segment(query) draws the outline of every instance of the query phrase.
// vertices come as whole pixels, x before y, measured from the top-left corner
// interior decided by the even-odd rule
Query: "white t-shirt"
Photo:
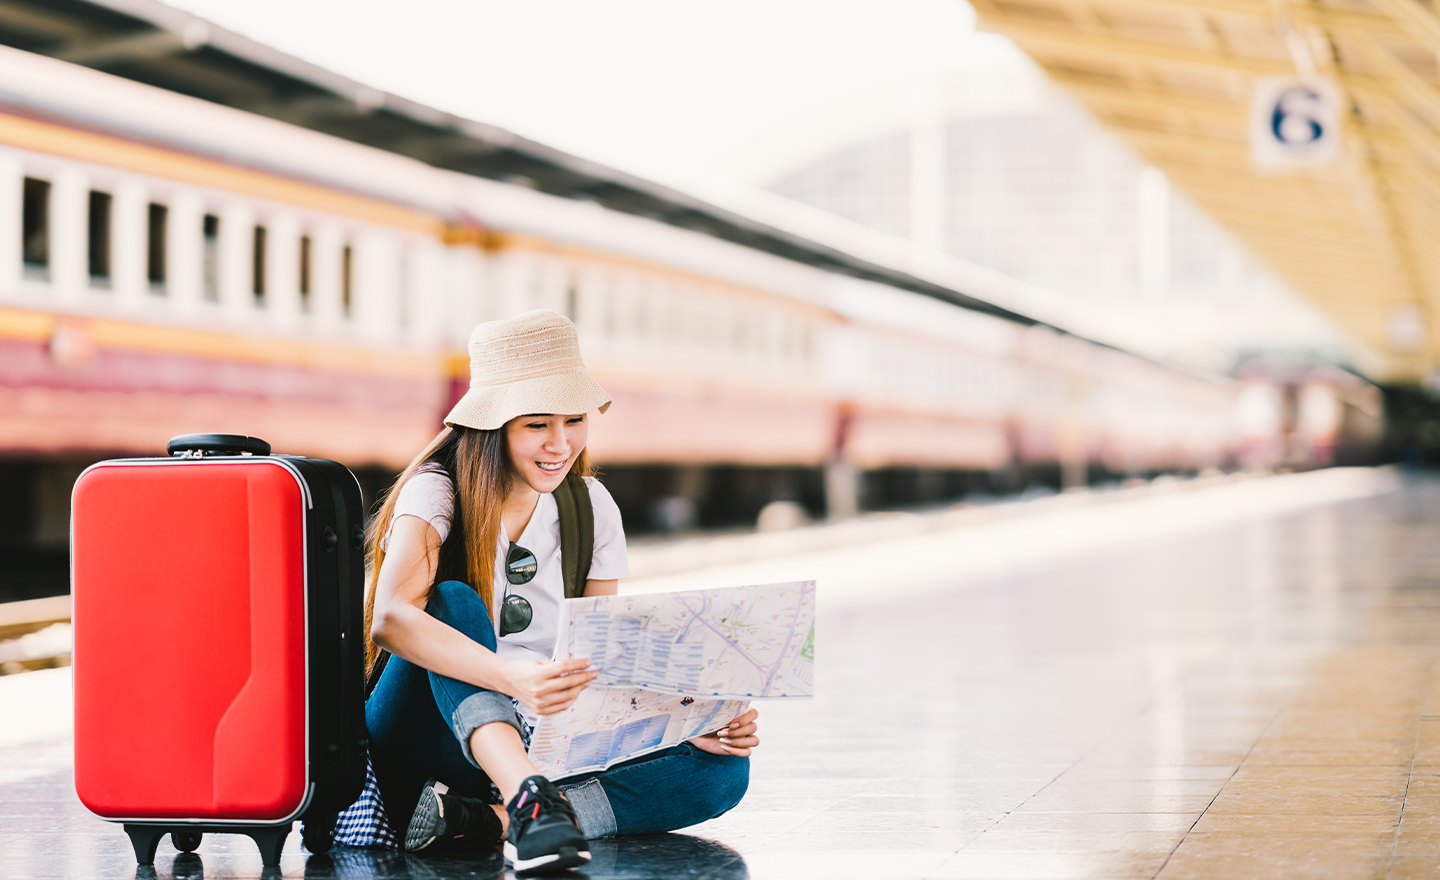
[[[538,562],[536,575],[528,584],[510,585],[505,576],[509,542],[503,530],[497,547],[491,619],[495,622],[499,656],[511,659],[551,661],[559,625],[559,613],[564,597],[558,509],[552,494],[541,494],[531,518],[516,544],[532,551]],[[594,516],[594,546],[588,578],[603,580],[629,577],[625,538],[620,513],[612,497],[600,482],[588,477],[584,479],[589,490]],[[425,465],[402,486],[397,497],[392,520],[406,514],[428,521],[444,541],[449,535],[454,507],[454,489],[449,476],[437,465]],[[533,620],[525,630],[500,637],[497,607],[507,595],[520,595],[530,602]],[[380,546],[388,546],[388,532]]]

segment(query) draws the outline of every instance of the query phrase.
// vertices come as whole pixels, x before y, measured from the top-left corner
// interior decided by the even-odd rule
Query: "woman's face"
[[[508,446],[513,466],[522,480],[537,492],[551,493],[563,481],[571,466],[585,447],[588,439],[588,422],[585,414],[565,415],[534,414],[517,417],[506,424]]]

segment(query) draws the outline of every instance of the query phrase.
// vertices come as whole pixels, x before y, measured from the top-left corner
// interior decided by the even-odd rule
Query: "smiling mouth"
[[[542,462],[536,462],[537,466],[542,470],[548,472],[555,472],[560,470],[565,466],[565,462],[561,462],[553,464],[549,464]]]

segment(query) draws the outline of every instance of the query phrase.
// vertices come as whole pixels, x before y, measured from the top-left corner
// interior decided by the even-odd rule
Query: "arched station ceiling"
[[[972,0],[982,28],[1009,36],[1060,85],[1243,242],[1276,273],[1379,357],[1366,369],[1382,381],[1422,382],[1440,362],[1440,56],[1440,17],[1414,0]],[[1341,157],[1329,165],[1276,175],[1252,171],[1249,142],[1251,90],[1258,78],[1312,73],[1331,78],[1341,90]]]

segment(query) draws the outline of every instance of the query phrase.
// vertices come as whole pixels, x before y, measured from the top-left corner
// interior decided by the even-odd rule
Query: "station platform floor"
[[[1357,470],[1288,476],[1084,505],[1054,505],[1043,514],[895,534],[878,541],[770,557],[637,580],[630,589],[667,589],[815,575],[820,581],[816,699],[764,705],[749,794],[733,812],[682,833],[597,842],[590,878],[835,878],[967,878],[991,880],[1440,877],[1440,480]],[[247,838],[208,837],[196,855],[178,855],[165,842],[154,869],[138,869],[121,830],[89,815],[74,798],[68,762],[66,669],[0,677],[0,878],[406,878],[503,876],[500,859],[443,860],[350,850],[311,858],[293,835],[279,869],[265,870]]]

